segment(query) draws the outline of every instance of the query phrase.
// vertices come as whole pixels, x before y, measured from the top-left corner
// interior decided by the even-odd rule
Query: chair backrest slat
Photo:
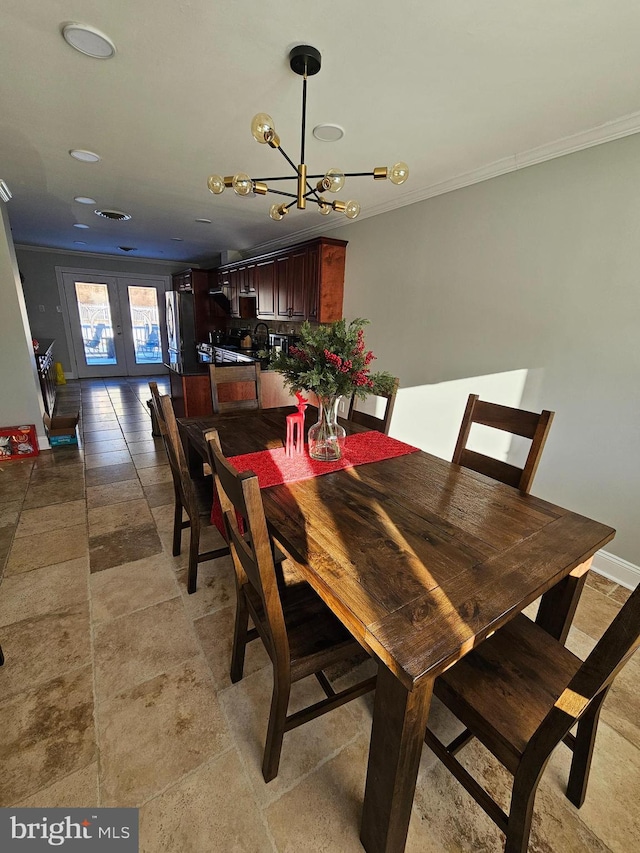
[[[399,379],[395,377],[393,389],[387,394],[374,395],[386,400],[384,416],[380,418],[370,414],[360,411],[355,408],[357,401],[355,397],[352,397],[349,410],[348,420],[372,430],[376,430],[388,435],[399,384]]]
[[[564,690],[528,745],[527,750],[533,753],[543,744],[551,748],[560,741],[586,712],[593,700],[609,687],[617,674],[640,645],[640,588],[639,584]]]
[[[258,479],[252,471],[238,472],[223,455],[217,430],[209,430],[206,435],[211,466],[213,470],[235,568],[237,581],[240,586],[248,582],[260,597],[266,618],[265,623],[272,649],[276,656],[283,664],[289,662],[289,649],[283,613],[278,589],[272,544],[267,528]],[[242,536],[237,523],[238,514],[244,520],[246,531]]]
[[[261,408],[261,368],[258,362],[249,364],[225,367],[210,365],[210,378],[213,409],[214,413],[241,409],[254,410]],[[231,399],[224,399],[229,393],[233,394]]]
[[[189,516],[192,526],[197,523],[199,516],[199,511],[197,499],[189,471],[187,462],[170,396],[159,396],[159,408],[163,416],[166,429],[165,444],[174,483]]]
[[[529,492],[541,458],[554,415],[551,411],[543,410],[540,414],[479,400],[478,395],[471,394],[468,399],[452,460],[453,462],[520,489],[524,494]],[[473,422],[511,433],[531,440],[531,446],[524,467],[520,468],[473,451],[466,447]]]

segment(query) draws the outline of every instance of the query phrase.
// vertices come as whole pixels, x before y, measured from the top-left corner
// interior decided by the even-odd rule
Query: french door
[[[71,348],[78,377],[154,375],[166,372],[167,345],[164,318],[164,294],[168,287],[168,279],[148,276],[128,277],[85,270],[59,270],[65,302]]]

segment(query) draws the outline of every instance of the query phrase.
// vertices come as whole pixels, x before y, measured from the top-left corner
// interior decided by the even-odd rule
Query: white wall
[[[183,262],[163,263],[157,261],[114,258],[83,253],[49,251],[18,246],[16,252],[20,270],[24,277],[24,294],[33,337],[55,339],[54,359],[62,363],[66,373],[70,373],[72,364],[69,354],[62,313],[57,310],[60,303],[55,267],[93,269],[134,277],[139,274],[166,276],[185,269],[188,265]]]
[[[10,227],[7,206],[0,201],[0,291],[2,295],[2,304],[0,310],[0,427],[30,424],[36,424],[40,448],[49,448],[42,420],[44,411],[25,304],[21,287]]]
[[[640,566],[640,172],[640,134],[529,168],[332,231],[332,236],[348,240],[344,316],[370,318],[367,342],[378,355],[377,366],[400,376],[401,386],[391,433],[449,457],[469,390],[510,405],[515,381],[527,371],[521,402],[524,408],[555,410],[556,416],[533,489],[535,494],[615,527],[619,531],[607,551]]]

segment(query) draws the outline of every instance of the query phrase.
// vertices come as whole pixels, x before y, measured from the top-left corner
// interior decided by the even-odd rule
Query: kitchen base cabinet
[[[171,397],[176,417],[201,417],[213,414],[210,380],[208,373],[190,374],[181,374],[170,368],[169,374],[170,378]]]

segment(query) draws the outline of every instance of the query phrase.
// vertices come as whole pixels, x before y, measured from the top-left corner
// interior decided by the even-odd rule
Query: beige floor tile
[[[138,469],[138,476],[143,486],[166,482],[172,482],[172,477],[170,467],[165,464],[154,467]]]
[[[88,449],[90,445],[99,445],[104,442],[116,440],[122,440],[123,436],[120,427],[116,428],[99,430],[92,429],[84,432],[84,443]]]
[[[601,720],[599,725],[588,788],[585,802],[578,812],[563,795],[569,770],[571,754],[564,746],[556,750],[546,772],[548,787],[556,792],[566,813],[576,816],[573,823],[587,827],[614,853],[626,853],[640,848],[640,811],[638,807],[638,792],[640,788],[640,751]]]
[[[73,526],[85,521],[86,506],[84,500],[79,500],[23,511],[16,532],[16,537],[20,538],[26,536],[39,534]]]
[[[51,611],[58,611],[87,600],[88,596],[88,558],[80,558],[59,564],[49,566],[13,576],[4,578],[0,587],[0,625],[6,625],[43,615]]]
[[[91,469],[128,463],[131,457],[127,449],[118,451],[102,452],[95,454],[91,454],[87,451],[85,458],[85,462],[87,471]]]
[[[140,853],[202,853],[217,848],[234,853],[267,853],[273,849],[264,825],[256,808],[251,788],[245,776],[236,750],[230,750],[197,770],[192,774],[143,806],[140,812]]]
[[[614,582],[592,570],[587,574],[586,585],[605,594],[603,595],[608,595],[616,588],[617,584]]]
[[[613,600],[620,604],[624,604],[630,596],[632,591],[626,588],[616,584],[616,588],[610,593],[609,597]]]
[[[100,702],[135,685],[148,680],[175,666],[200,654],[200,650],[185,614],[181,599],[174,598],[96,626],[94,636],[96,695]]]
[[[151,508],[168,505],[173,508],[175,496],[173,482],[166,482],[164,483],[158,483],[144,486],[144,494]]]
[[[183,548],[183,556],[185,556],[185,565],[176,572],[177,577],[187,613],[193,619],[197,619],[203,616],[235,603],[236,597],[233,565],[230,557],[224,557],[203,563],[198,566],[198,571],[196,592],[192,594],[187,594],[187,576],[186,559],[189,550]]]
[[[620,608],[619,604],[593,588],[585,586],[572,624],[577,628],[595,639],[599,639],[615,617]]]
[[[149,452],[140,453],[132,456],[132,458],[137,470],[150,468],[168,465],[168,459],[164,449],[160,449]]]
[[[151,425],[150,424],[144,430],[134,430],[127,428],[125,431],[128,444],[135,444],[135,443],[147,441],[154,438],[151,433]]]
[[[56,483],[31,484],[25,496],[23,509],[29,509],[47,506],[67,502],[71,502],[84,499],[85,495],[84,479],[76,477],[69,481],[63,481]]]
[[[29,796],[14,806],[22,808],[88,808],[98,806],[98,767],[97,762],[92,762],[85,767],[72,773],[49,786]]]
[[[311,772],[329,756],[355,738],[361,731],[357,721],[345,705],[285,734],[278,776],[266,786],[261,771],[273,683],[271,669],[265,667],[218,694],[259,803],[265,805],[271,802]],[[289,709],[290,713],[322,699],[325,695],[314,677],[293,684]]]
[[[146,500],[143,496],[134,500],[124,501],[89,509],[88,514],[89,533],[90,537],[100,536],[118,531],[123,529],[153,524],[153,519]]]
[[[122,528],[114,532],[91,537],[89,544],[90,572],[99,572],[120,565],[149,557],[162,552],[162,545],[153,523],[147,523],[136,527]]]
[[[87,506],[91,509],[108,505],[142,498],[144,496],[139,480],[135,479],[128,480],[102,485],[87,487]]]
[[[0,527],[9,526],[17,526],[20,510],[22,506],[22,501],[12,501],[8,502],[0,503]]]
[[[107,622],[129,613],[175,597],[180,594],[171,564],[162,553],[148,558],[108,569],[91,575],[90,580],[93,619],[95,623]]]
[[[15,693],[29,689],[72,670],[91,663],[89,613],[88,602],[84,601],[57,612],[50,612],[3,627],[1,634],[2,647],[5,657],[5,665],[0,668],[0,696],[5,698]]]
[[[127,691],[100,705],[98,709],[98,722],[100,753],[100,780],[103,806],[137,806],[230,746],[230,737],[215,692],[209,671],[204,661],[199,659],[187,663]]]
[[[10,551],[6,566],[6,575],[12,575],[86,556],[88,551],[88,540],[85,520],[81,524],[23,537],[15,540]]]
[[[49,681],[34,689],[17,694],[0,703],[0,717],[2,721],[2,735],[0,739],[0,806],[7,806],[19,801],[92,762],[95,757],[95,748],[91,667],[85,667]]]
[[[429,827],[431,838],[436,850],[464,853],[475,851],[486,853],[501,853],[504,848],[504,836],[466,791],[437,759],[425,773],[419,775],[410,832],[417,820]],[[540,784],[536,798],[529,853],[586,853],[608,853],[608,848],[581,820],[578,812],[565,797],[563,791],[547,771]],[[504,809],[508,809],[512,778],[486,750],[474,741],[458,753],[458,758]]]
[[[95,486],[124,481],[131,480],[136,478],[136,469],[132,462],[122,464],[112,465],[91,469],[86,472],[86,487]]]
[[[34,468],[30,482],[31,486],[53,485],[60,486],[66,483],[72,483],[76,481],[82,481],[84,477],[84,468],[81,460],[75,458],[72,463],[56,465],[48,465],[41,468]]]
[[[129,451],[133,456],[145,453],[153,453],[158,452],[164,455],[166,460],[166,453],[161,438],[153,438],[150,434],[148,439],[134,442],[128,440],[128,447]]]
[[[196,620],[194,624],[200,643],[212,673],[216,688],[221,689],[231,686],[231,681],[229,676],[235,615],[235,604],[215,611]],[[257,639],[248,644],[246,651],[244,671],[245,677],[263,668],[272,666],[270,659],[261,640]]]
[[[362,735],[264,810],[278,853],[363,853],[359,838],[368,752],[368,739]],[[429,826],[414,815],[408,834],[406,853],[443,853],[444,848],[434,843]]]

